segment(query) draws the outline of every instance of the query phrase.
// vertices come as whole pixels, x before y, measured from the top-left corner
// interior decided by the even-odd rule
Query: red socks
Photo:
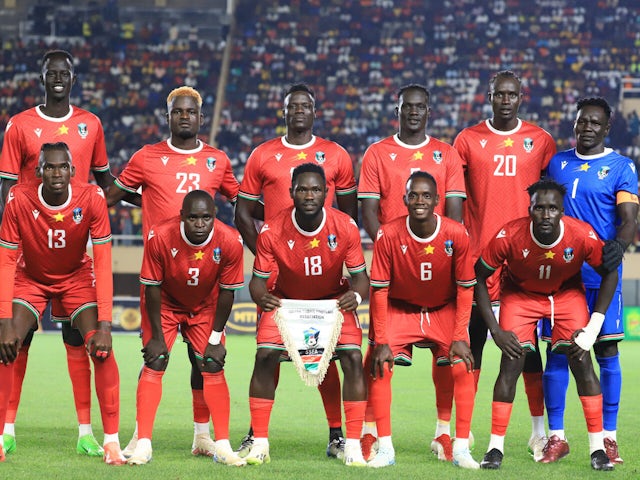
[[[213,422],[215,440],[229,439],[230,396],[227,383],[223,371],[215,373],[202,372],[204,383],[204,396]]]
[[[322,399],[328,423],[330,428],[338,428],[342,426],[341,395],[341,384],[336,362],[332,361],[329,365],[326,375],[322,383],[318,386]]]
[[[530,414],[532,416],[539,417],[544,415],[544,401],[542,372],[523,372],[523,376],[524,384],[529,406]]]
[[[509,423],[513,405],[512,403],[492,401],[492,421],[491,434],[502,436],[506,436],[507,428]]]
[[[15,423],[18,408],[20,401],[22,388],[25,376],[28,359],[28,354],[30,345],[23,345],[19,350],[18,356],[13,364],[13,385],[9,399],[6,416],[5,423]]]
[[[249,401],[251,417],[251,424],[254,433],[254,437],[263,438],[268,438],[268,433],[270,417],[274,401],[274,400],[255,397],[249,397]]]
[[[72,346],[64,343],[67,353],[67,362],[69,374],[72,385],[76,410],[79,424],[91,424],[91,371],[89,358],[84,345],[78,346]],[[96,385],[98,384],[96,378]]]
[[[152,438],[152,433],[155,417],[162,395],[162,378],[165,371],[156,371],[144,366],[138,382],[136,401],[136,419],[138,427],[138,438]]]

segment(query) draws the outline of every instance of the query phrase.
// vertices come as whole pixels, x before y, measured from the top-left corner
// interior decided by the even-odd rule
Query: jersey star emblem
[[[555,257],[555,253],[551,251],[549,251],[545,253],[545,258],[548,259],[553,259]]]
[[[413,160],[421,160],[423,157],[423,153],[420,151],[418,151],[414,153],[412,157],[413,157]]]
[[[580,171],[585,171],[585,172],[589,170],[590,166],[586,161],[585,163],[581,164],[579,168]]]
[[[63,124],[60,128],[59,126],[58,133],[60,135],[68,135],[69,128],[65,125]]]
[[[424,248],[425,253],[428,254],[433,254],[435,249],[436,248],[431,245],[428,245],[428,246]]]
[[[296,157],[298,160],[302,160],[306,159],[307,155],[304,151],[300,152],[299,152]]]
[[[62,222],[64,218],[64,215],[61,213],[59,212],[53,216],[54,220],[57,222]]]
[[[512,147],[514,143],[514,140],[510,138],[507,138],[504,142],[505,147]]]
[[[194,254],[195,261],[196,260],[202,260],[204,257],[204,252],[203,252],[200,250]]]
[[[186,159],[187,165],[196,165],[197,159],[195,157],[191,156]]]
[[[318,248],[319,246],[320,241],[316,238],[314,238],[314,239],[310,241],[310,248]]]

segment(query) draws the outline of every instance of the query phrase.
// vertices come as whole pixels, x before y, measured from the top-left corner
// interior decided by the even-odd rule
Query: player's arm
[[[463,198],[459,197],[450,197],[445,199],[445,216],[457,222],[462,223]]]
[[[487,286],[487,279],[494,273],[495,269],[491,269],[479,258],[475,265],[475,272],[477,283],[475,287],[475,302],[495,342],[505,355],[511,359],[520,357],[523,353],[523,350],[516,335],[512,332],[503,330],[500,326],[492,310],[490,298]]]
[[[14,288],[14,284],[17,256],[17,247],[10,249],[0,245],[0,278],[5,279],[0,287],[0,363],[10,363],[14,361],[17,356],[19,345],[19,338],[13,324],[12,317],[12,304]]]
[[[96,180],[96,182],[107,194],[114,184],[115,179],[109,170],[104,171],[93,170],[93,174]],[[125,195],[121,198],[127,202],[139,207],[141,206],[141,195],[137,193],[133,193],[125,192]],[[110,202],[108,206],[113,206],[117,201],[112,204]]]
[[[473,284],[461,285],[457,284],[456,309],[456,316],[453,340],[450,347],[449,358],[452,364],[454,361],[454,357],[458,357],[464,361],[469,372],[473,369],[474,361],[470,348],[469,341],[468,326],[471,313],[474,291]]]
[[[369,285],[369,278],[365,270],[358,272],[351,275],[351,282],[352,290],[349,290],[338,299],[338,306],[341,310],[350,311],[355,311],[362,301],[368,297]]]
[[[385,365],[386,363],[390,372],[393,369],[394,361],[393,353],[389,346],[387,333],[388,319],[387,312],[389,287],[372,287],[370,303],[370,315],[372,327],[375,333],[375,346],[373,350],[371,369],[370,373],[373,378],[384,377]]]
[[[14,186],[17,182],[17,180],[10,179],[6,178],[2,178],[0,184],[1,182],[1,188],[2,202],[0,202],[0,203],[5,204],[9,191],[13,185]]]
[[[106,201],[108,206],[111,207],[115,205],[126,197],[129,192],[119,187],[118,183],[114,180],[111,184],[106,190]]]
[[[260,277],[254,274],[249,284],[249,288],[251,297],[254,302],[258,306],[264,311],[268,312],[280,307],[281,303],[279,298],[269,293],[267,287],[267,278]]]
[[[243,197],[238,196],[235,212],[235,225],[242,237],[245,245],[249,248],[251,252],[255,255],[256,251],[256,245],[258,233],[254,223],[254,211],[259,210],[256,206],[256,201],[247,199]]]
[[[618,197],[623,196],[627,196],[636,201],[626,201],[617,204],[617,213],[621,222],[617,229],[616,239],[608,240],[603,248],[603,265],[606,270],[615,270],[621,263],[625,252],[628,247],[634,240],[638,226],[637,222],[638,208],[637,197],[627,192],[618,192]]]
[[[222,337],[225,326],[231,313],[234,299],[234,291],[220,287],[218,298],[213,327],[208,343],[204,353],[203,364],[203,370],[210,373],[215,373],[222,370],[225,363],[226,349],[222,341]]]
[[[112,348],[111,326],[112,318],[113,285],[112,264],[112,256],[111,243],[110,238],[102,244],[94,240],[93,247],[93,257],[97,302],[98,326],[95,334],[90,337],[87,342],[87,348],[91,354],[96,354],[99,352],[106,352],[102,355],[107,356]]]
[[[615,270],[604,273],[596,302],[588,324],[582,329],[575,331],[572,337],[572,342],[567,349],[567,352],[571,357],[579,359],[588,354],[597,339],[605,319],[605,314],[615,293],[618,282],[618,272],[616,268]],[[602,268],[596,270],[601,274],[604,272]]]
[[[349,215],[357,222],[358,220],[358,208],[357,193],[354,189],[354,191],[349,193],[343,194],[337,194],[336,197],[337,203],[339,210]]]
[[[147,343],[142,350],[145,364],[150,366],[154,363],[162,369],[166,368],[169,353],[165,341],[161,321],[161,285],[145,285],[145,307],[151,329],[151,339]]]
[[[375,241],[380,224],[378,219],[379,199],[369,198],[361,198],[361,209],[363,225],[364,229],[372,240]]]

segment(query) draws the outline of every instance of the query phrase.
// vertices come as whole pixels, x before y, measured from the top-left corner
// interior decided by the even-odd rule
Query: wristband
[[[357,292],[354,291],[354,295],[356,299],[357,305],[360,305],[362,301],[362,299],[361,295]]]
[[[212,331],[208,341],[208,343],[215,346],[215,345],[219,345],[221,342],[222,334],[223,332]]]

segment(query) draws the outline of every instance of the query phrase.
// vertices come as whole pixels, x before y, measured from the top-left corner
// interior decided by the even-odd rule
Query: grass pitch
[[[191,479],[205,477],[240,479],[276,478],[283,479],[371,478],[418,479],[439,477],[445,479],[489,478],[512,479],[542,479],[593,478],[640,479],[640,444],[635,443],[635,434],[640,428],[636,414],[636,399],[640,398],[640,343],[623,342],[621,346],[624,382],[618,438],[625,464],[608,473],[590,470],[586,429],[574,383],[569,387],[566,429],[572,453],[555,465],[535,464],[525,450],[531,427],[523,384],[519,384],[505,447],[505,458],[500,471],[465,471],[439,461],[428,451],[435,425],[435,403],[431,378],[431,353],[417,350],[413,367],[396,367],[393,382],[392,418],[397,465],[383,469],[347,469],[339,461],[325,457],[328,432],[320,398],[316,389],[307,387],[300,381],[291,364],[284,364],[270,425],[271,464],[239,469],[213,464],[209,458],[191,456],[192,420],[189,369],[185,346],[179,342],[175,345],[164,381],[163,397],[156,420],[153,439],[154,457],[150,464],[137,467],[107,467],[100,460],[75,454],[77,428],[63,345],[59,334],[40,334],[34,339],[16,427],[18,448],[0,467],[0,479]],[[231,393],[231,442],[236,447],[249,425],[248,388],[256,345],[252,336],[233,336],[228,338],[227,377]],[[142,362],[140,339],[131,335],[116,335],[114,341],[121,379],[121,444],[126,445],[134,429],[136,380]],[[480,462],[488,444],[491,418],[491,397],[498,366],[499,349],[488,341],[472,427],[476,440],[473,456]],[[93,424],[96,437],[103,441],[97,399],[93,399]]]

